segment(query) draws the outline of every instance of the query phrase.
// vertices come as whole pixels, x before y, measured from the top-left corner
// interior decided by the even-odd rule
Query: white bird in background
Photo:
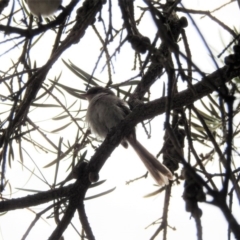
[[[89,105],[87,111],[86,120],[90,127],[92,132],[101,138],[104,139],[112,128],[114,127],[128,115],[131,111],[128,106],[126,102],[117,97],[111,90],[101,87],[94,87],[89,89],[86,94],[81,94],[81,96],[85,98],[89,101]],[[173,175],[169,169],[165,165],[161,163],[144,147],[138,142],[135,136],[135,129],[131,133],[122,140],[122,145],[126,148],[130,144],[136,152],[156,182],[160,185],[169,184],[168,180],[173,179]]]
[[[61,5],[62,1],[63,0],[26,0],[27,3],[30,10],[32,14],[37,16],[38,17],[43,16],[47,16],[51,15],[59,9]]]

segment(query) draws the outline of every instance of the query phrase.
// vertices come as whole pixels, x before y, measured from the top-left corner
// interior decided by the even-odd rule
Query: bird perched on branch
[[[27,3],[30,10],[33,15],[35,15],[40,18],[42,16],[49,16],[51,15],[58,10],[61,6],[62,0],[26,0]]]
[[[89,101],[89,105],[87,111],[86,117],[86,121],[89,125],[92,132],[96,135],[102,139],[104,139],[112,128],[117,126],[117,124],[125,118],[131,111],[128,106],[128,104],[119,98],[109,89],[101,87],[94,87],[90,89],[84,94],[80,95],[85,98]],[[127,149],[128,143],[132,146],[146,167],[149,172],[158,184],[161,185],[168,184],[168,180],[174,179],[171,172],[165,165],[161,163],[136,139],[135,134],[135,129],[133,129],[131,133],[122,140],[122,145]]]

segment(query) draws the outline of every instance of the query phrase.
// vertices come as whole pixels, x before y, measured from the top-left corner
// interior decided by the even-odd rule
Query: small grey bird
[[[62,1],[63,0],[26,0],[27,3],[30,10],[32,14],[36,15],[38,17],[43,16],[47,16],[51,15],[56,11],[58,10],[61,5]]]
[[[102,139],[104,139],[112,128],[114,127],[128,115],[131,111],[129,108],[127,103],[120,99],[109,89],[101,87],[93,87],[86,92],[86,94],[81,94],[81,96],[85,98],[89,101],[89,105],[87,111],[86,118],[86,122],[88,123],[91,130],[94,134]],[[160,185],[168,184],[168,179],[173,179],[173,176],[171,172],[166,166],[161,163],[145,148],[138,142],[135,136],[135,129],[133,129],[133,132],[127,136],[122,141],[122,145],[126,148],[130,144],[136,152],[156,182]]]

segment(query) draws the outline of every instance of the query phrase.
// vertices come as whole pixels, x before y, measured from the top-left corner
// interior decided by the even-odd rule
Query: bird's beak
[[[88,95],[87,93],[82,93],[84,94],[78,94],[79,98],[85,100],[89,99],[88,98],[87,99]]]

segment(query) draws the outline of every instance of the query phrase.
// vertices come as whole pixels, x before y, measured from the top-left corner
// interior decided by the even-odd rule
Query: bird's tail
[[[173,179],[173,175],[169,169],[163,164],[158,161],[146,148],[131,135],[127,139],[129,143],[133,148],[136,152],[142,161],[149,172],[155,180],[160,186],[165,184],[166,186],[169,182],[169,178],[171,180]]]

